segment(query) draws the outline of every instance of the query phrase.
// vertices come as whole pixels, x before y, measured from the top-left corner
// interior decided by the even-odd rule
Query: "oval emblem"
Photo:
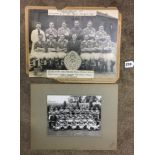
[[[65,57],[64,60],[65,67],[69,70],[78,70],[81,65],[81,59],[79,55],[74,51],[69,52]]]

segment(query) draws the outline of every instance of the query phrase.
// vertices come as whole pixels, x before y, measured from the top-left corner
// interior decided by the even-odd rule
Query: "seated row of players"
[[[111,51],[114,47],[115,49],[115,44],[111,41],[110,36],[107,36],[106,39],[102,39],[98,37],[94,38],[90,38],[89,35],[85,35],[84,38],[84,40],[80,42],[80,41],[77,40],[77,35],[75,34],[72,35],[72,40],[70,41],[66,40],[64,35],[61,35],[58,41],[55,40],[52,34],[49,35],[49,39],[47,42],[43,41],[43,35],[41,34],[38,35],[39,39],[34,45],[34,51],[39,52],[66,52],[75,51],[79,54],[84,53],[94,53],[106,51]]]
[[[73,129],[71,130],[80,129],[95,130],[99,130],[100,128],[100,112],[98,108],[96,107],[94,110],[92,107],[90,111],[88,108],[83,108],[77,109],[79,108],[73,109],[72,107],[63,109],[62,106],[59,110],[56,106],[56,108],[53,109],[53,108],[50,109],[48,117],[49,124],[49,128],[55,130],[62,130]]]
[[[39,52],[54,52],[59,51],[66,52],[67,50],[67,48],[68,40],[66,40],[64,35],[61,35],[59,41],[58,39],[58,43],[51,33],[49,36],[49,40],[47,42],[43,41],[43,36],[44,35],[40,34],[38,35],[39,39],[38,37],[39,40],[34,44],[34,51]]]
[[[63,59],[65,56],[67,51],[73,50],[79,52],[77,53],[81,53],[80,55],[82,59],[82,64],[80,68],[82,70],[92,70],[102,72],[102,71],[106,71],[108,70],[112,72],[113,70],[114,61],[115,57],[114,54],[108,53],[102,53],[102,50],[105,50],[112,49],[112,44],[108,44],[112,42],[110,42],[110,38],[108,36],[107,39],[103,44],[102,40],[98,39],[94,40],[93,39],[89,40],[89,36],[85,34],[85,37],[83,41],[82,41],[80,45],[79,43],[73,46],[72,42],[68,43],[68,42],[62,34],[60,37],[57,44],[56,41],[51,34],[49,37],[49,41],[46,43],[42,41],[42,35],[39,35],[39,41],[34,45],[34,49],[38,51],[38,52],[32,53],[30,57],[35,58],[36,53],[38,53],[40,51],[49,52],[46,54],[42,54],[40,58],[40,60],[32,59],[30,60],[33,61],[31,65],[31,70],[36,67],[41,67],[42,71],[48,69],[65,69]],[[74,35],[73,36],[73,41],[75,40],[75,43],[77,38],[76,34]],[[38,54],[36,57],[38,58]],[[110,63],[110,65],[107,64]]]

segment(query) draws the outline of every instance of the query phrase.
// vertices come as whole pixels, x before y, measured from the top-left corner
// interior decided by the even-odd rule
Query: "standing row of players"
[[[56,108],[51,107],[48,113],[48,118],[49,128],[55,130],[65,130],[70,129],[74,130],[77,129],[95,130],[99,130],[100,128],[100,124],[101,118],[100,111],[98,108],[98,107],[93,108],[93,106],[91,109],[85,108],[72,108],[74,107],[66,108],[68,107],[64,108],[60,107],[61,108],[55,107]]]
[[[84,34],[85,35],[87,35],[91,38],[93,38],[98,37],[103,39],[108,35],[105,31],[104,29],[104,25],[100,25],[97,31],[93,26],[93,25],[92,21],[88,21],[87,26],[86,28],[82,29],[78,20],[75,21],[74,22],[74,27],[70,29],[69,27],[68,29],[66,22],[63,22],[61,27],[57,29],[55,27],[53,22],[50,22],[49,24],[49,28],[44,31],[41,27],[41,23],[38,22],[36,25],[36,28],[32,31],[31,36],[31,41],[34,43],[38,41],[38,35],[41,34],[42,34],[43,38],[43,41],[45,41],[49,39],[49,35],[52,34],[54,38],[58,38],[62,35],[64,35],[68,40],[70,35],[71,37],[74,33],[75,34],[78,36],[78,39],[83,39]]]

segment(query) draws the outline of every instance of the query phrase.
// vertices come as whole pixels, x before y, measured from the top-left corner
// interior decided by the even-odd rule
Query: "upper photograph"
[[[61,82],[74,83],[115,83],[119,79],[120,61],[120,51],[121,29],[121,15],[117,8],[109,7],[111,8],[97,7],[67,7],[61,10],[56,9],[55,7],[39,6],[29,6],[25,8],[25,27],[26,57],[26,71],[29,77],[35,77],[50,78],[55,79]]]

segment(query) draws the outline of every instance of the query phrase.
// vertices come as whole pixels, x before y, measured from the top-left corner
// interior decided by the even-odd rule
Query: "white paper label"
[[[134,62],[132,61],[126,61],[125,64],[125,68],[133,68],[134,66]]]
[[[84,70],[85,71],[75,70],[47,70],[47,77],[50,78],[94,78],[94,71],[90,71]]]
[[[48,10],[48,15],[52,15],[53,17],[53,15],[58,16],[96,16],[97,15],[97,11],[95,10]]]

